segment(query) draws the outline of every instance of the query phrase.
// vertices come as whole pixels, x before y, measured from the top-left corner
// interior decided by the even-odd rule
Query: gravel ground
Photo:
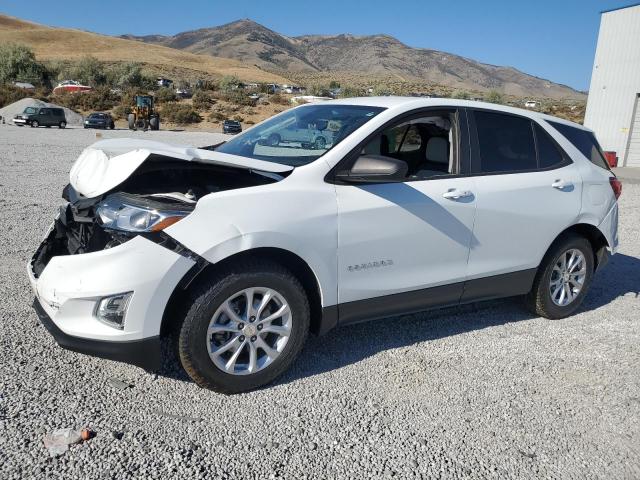
[[[621,250],[608,267],[597,276],[587,300],[575,317],[554,322],[527,314],[516,299],[479,304],[346,327],[321,338],[311,338],[294,368],[274,385],[252,393],[229,397],[198,389],[173,362],[158,377],[126,365],[67,352],[58,347],[33,314],[25,265],[53,216],[72,161],[95,138],[92,131],[28,129],[0,125],[0,294],[4,305],[0,313],[0,478],[371,478],[389,477],[416,478],[640,478],[640,300],[640,184],[625,184],[621,204]],[[43,434],[57,428],[90,426],[98,435],[56,458],[50,458],[42,445]],[[138,136],[199,145],[215,143],[217,134],[164,132],[149,132]],[[104,137],[130,135],[130,132],[105,132]]]

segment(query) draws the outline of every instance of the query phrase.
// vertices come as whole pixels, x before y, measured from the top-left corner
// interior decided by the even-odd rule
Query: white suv
[[[308,333],[322,334],[336,326],[443,306],[522,294],[532,312],[551,319],[571,315],[582,303],[595,272],[617,248],[618,197],[622,186],[608,168],[592,132],[579,125],[530,111],[468,101],[385,97],[331,101],[290,109],[217,146],[197,148],[126,139],[102,140],[87,148],[74,164],[63,196],[67,201],[27,268],[40,318],[62,347],[155,370],[161,363],[160,337],[175,333],[181,364],[198,385],[227,393],[246,391],[268,383],[288,368],[301,350]],[[334,136],[331,146],[269,145],[262,140],[293,125],[314,125],[320,120],[331,122]]]

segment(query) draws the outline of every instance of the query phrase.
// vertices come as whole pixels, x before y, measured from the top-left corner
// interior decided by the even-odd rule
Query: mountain
[[[28,45],[35,53],[38,60],[77,60],[89,54],[105,62],[122,62],[131,61],[140,62],[152,67],[159,72],[171,72],[177,69],[190,72],[195,75],[204,74],[215,76],[234,75],[246,81],[269,82],[287,82],[285,77],[259,69],[252,63],[245,63],[229,58],[222,58],[209,55],[200,55],[159,45],[102,35],[79,30],[49,27],[0,14],[0,43],[16,42]]]
[[[420,81],[464,89],[484,91],[497,90],[507,94],[519,96],[537,96],[555,98],[585,98],[585,94],[566,86],[524,73],[512,67],[495,66],[441,51],[411,47],[388,35],[355,36],[346,34],[336,35],[308,35],[297,37],[287,37],[248,19],[244,19],[221,26],[184,32],[172,36],[154,35],[140,37],[128,35],[122,37],[195,53],[235,59],[268,70],[279,72],[345,72],[379,76],[392,76],[402,80]]]

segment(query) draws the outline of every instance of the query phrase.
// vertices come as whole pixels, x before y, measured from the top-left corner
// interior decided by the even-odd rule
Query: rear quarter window
[[[588,159],[594,164],[605,169],[610,170],[602,152],[601,148],[592,132],[556,122],[548,121],[548,123],[560,133],[577,149]]]

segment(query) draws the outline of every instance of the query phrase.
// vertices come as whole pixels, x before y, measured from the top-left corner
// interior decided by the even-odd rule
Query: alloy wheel
[[[580,250],[573,248],[562,253],[558,258],[551,272],[549,289],[552,301],[557,306],[564,307],[572,303],[578,296],[583,288],[587,272],[587,264],[585,256]]]
[[[291,335],[292,319],[291,310],[285,298],[274,289],[263,287],[251,287],[236,293],[226,299],[215,312],[208,326],[206,343],[210,359],[223,372],[234,375],[244,375],[253,374],[267,367],[277,359],[284,349]]]

